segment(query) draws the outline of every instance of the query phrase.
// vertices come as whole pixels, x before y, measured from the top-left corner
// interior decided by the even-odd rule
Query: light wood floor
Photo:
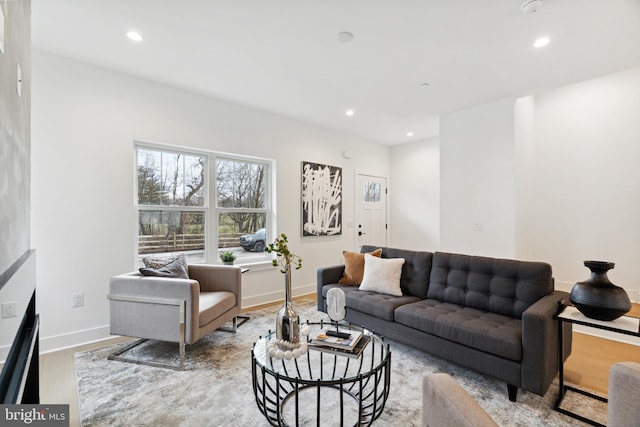
[[[572,353],[565,365],[565,380],[586,388],[602,393],[607,394],[608,371],[612,364],[621,361],[635,361],[640,363],[640,347],[608,340],[574,332]],[[48,404],[70,404],[70,427],[80,426],[79,417],[77,391],[73,359],[73,353],[81,351],[85,351],[128,339],[129,338],[116,338],[45,354],[40,356],[40,387],[41,402]],[[635,304],[630,314],[640,318],[640,305]]]
[[[564,380],[604,394],[608,394],[608,373],[610,368],[614,363],[622,361],[632,361],[640,363],[640,347],[574,332],[573,337],[572,353],[564,365]],[[628,315],[640,318],[640,305],[635,303]]]

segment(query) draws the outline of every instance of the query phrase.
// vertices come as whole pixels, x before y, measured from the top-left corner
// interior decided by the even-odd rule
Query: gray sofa
[[[541,395],[545,394],[558,370],[558,323],[553,317],[563,300],[569,301],[567,292],[555,291],[550,265],[543,263],[491,258],[438,252],[433,253],[382,247],[382,258],[405,258],[400,283],[403,296],[395,296],[360,290],[356,286],[338,284],[343,275],[344,265],[321,268],[317,270],[317,302],[319,310],[326,312],[326,295],[329,289],[339,287],[345,291],[347,308],[345,320],[365,327],[393,340],[412,346],[439,357],[507,382],[509,399],[515,402],[518,387]],[[571,352],[571,324],[564,326],[565,360]],[[363,246],[361,252],[372,252],[377,247]]]

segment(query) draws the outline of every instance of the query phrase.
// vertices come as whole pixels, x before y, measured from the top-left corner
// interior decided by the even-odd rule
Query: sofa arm
[[[523,353],[521,378],[522,382],[521,386],[525,389],[540,395],[544,395],[559,369],[558,353],[559,349],[558,320],[554,318],[560,308],[561,303],[568,300],[568,293],[561,291],[555,291],[532,304],[522,315],[522,337]],[[571,324],[565,323],[563,329],[564,351],[563,361],[571,353]]]
[[[323,267],[317,269],[317,307],[319,311],[326,312],[326,309],[324,299],[322,295],[322,290],[325,285],[330,284],[336,284],[342,278],[344,273],[345,265],[334,265],[336,266]]]
[[[179,310],[177,306],[140,302],[134,300],[141,298],[149,300],[160,299],[185,301],[184,307],[186,315],[186,339],[189,344],[193,335],[192,325],[198,325],[199,285],[196,280],[144,276],[136,272],[113,277],[110,281],[110,315],[111,333],[114,334],[179,342]],[[132,301],[126,301],[130,296]]]
[[[241,307],[242,295],[242,277],[241,268],[236,266],[201,264],[189,264],[189,274],[190,278],[198,281],[200,285],[200,290],[204,292],[227,291],[235,294],[238,306]]]

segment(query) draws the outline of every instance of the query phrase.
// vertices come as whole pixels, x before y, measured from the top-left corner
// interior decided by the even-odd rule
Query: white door
[[[356,200],[356,239],[358,247],[363,245],[386,246],[387,238],[387,228],[386,207],[387,193],[386,178],[358,174],[356,178],[356,187],[354,192]]]

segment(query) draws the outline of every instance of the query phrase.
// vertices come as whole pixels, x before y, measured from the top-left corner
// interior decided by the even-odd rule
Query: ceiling
[[[32,41],[35,48],[182,88],[187,90],[390,145],[438,136],[438,115],[507,97],[528,95],[640,65],[640,0],[545,0],[537,13],[525,15],[520,9],[521,0],[32,0]],[[533,41],[544,35],[552,40],[545,48],[533,48]],[[136,44],[124,35],[133,28],[145,38]],[[355,36],[350,42],[340,42],[337,35],[346,30]],[[344,114],[348,108],[356,112],[351,118]]]

